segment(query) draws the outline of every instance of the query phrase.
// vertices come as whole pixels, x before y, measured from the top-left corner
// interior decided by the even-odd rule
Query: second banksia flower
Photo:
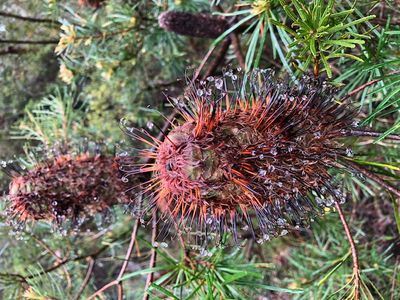
[[[126,188],[122,180],[123,176],[119,170],[118,163],[121,158],[84,152],[79,154],[58,154],[53,158],[44,160],[28,170],[24,170],[16,163],[9,164],[6,168],[13,177],[9,189],[8,199],[9,205],[8,210],[10,215],[16,220],[22,222],[30,220],[44,220],[63,225],[67,223],[75,224],[81,218],[87,216],[93,216],[98,212],[104,212],[115,204],[126,203],[130,201],[129,195],[124,192]]]

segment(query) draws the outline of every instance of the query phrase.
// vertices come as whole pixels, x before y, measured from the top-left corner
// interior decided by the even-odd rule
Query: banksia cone
[[[80,0],[78,1],[79,5],[84,6],[89,6],[93,8],[98,8],[103,4],[104,0]]]
[[[10,214],[19,221],[34,220],[45,220],[60,223],[67,221],[73,222],[84,216],[91,216],[98,212],[104,211],[115,204],[129,202],[129,197],[124,193],[125,189],[118,167],[117,158],[100,155],[94,155],[86,153],[82,153],[78,155],[60,155],[51,160],[40,163],[33,168],[13,178],[10,184],[8,199],[10,204],[9,209]],[[15,165],[9,167],[16,170]]]
[[[171,219],[182,228],[206,237],[212,232],[220,236],[225,232],[232,232],[234,239],[238,241],[238,227],[246,229],[262,241],[281,234],[286,234],[289,229],[307,227],[313,217],[323,213],[325,207],[345,200],[345,196],[329,171],[334,168],[340,171],[346,164],[346,156],[352,156],[351,150],[344,148],[338,137],[353,124],[355,113],[348,105],[339,103],[334,98],[335,91],[325,84],[304,79],[295,87],[275,81],[268,70],[261,70],[244,76],[228,71],[223,78],[208,77],[207,81],[192,83],[185,98],[189,102],[175,101],[183,121],[174,125],[162,142],[154,138],[145,131],[128,128],[127,133],[133,138],[146,142],[152,149],[139,152],[146,161],[132,170],[132,174],[152,172],[153,177],[142,187],[151,199],[150,207],[156,206],[162,213],[164,219]]]
[[[174,32],[178,34],[190,36],[194,37],[209,38],[216,38],[219,36],[229,28],[229,24],[223,17],[215,16],[208,14],[194,14],[186,12],[174,11],[168,11],[160,14],[158,20],[160,27],[166,30]]]

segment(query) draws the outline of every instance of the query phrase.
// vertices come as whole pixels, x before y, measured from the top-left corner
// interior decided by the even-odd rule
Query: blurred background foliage
[[[400,177],[400,145],[385,140],[387,134],[400,133],[400,52],[400,20],[399,1],[249,0],[150,0],[113,0],[93,1],[32,0],[0,0],[0,159],[21,158],[27,160],[34,154],[45,152],[60,144],[73,144],[85,139],[111,145],[124,144],[124,136],[118,125],[123,116],[138,126],[157,131],[149,125],[151,121],[162,127],[171,110],[165,95],[176,97],[183,93],[185,79],[203,62],[210,66],[213,60],[219,64],[209,75],[220,74],[228,64],[248,69],[274,67],[279,77],[313,74],[340,87],[339,98],[366,84],[367,88],[353,95],[351,101],[360,112],[360,123],[385,134],[377,138],[365,139],[348,139],[354,152],[362,155],[361,162],[397,185]],[[136,299],[143,296],[147,273],[154,273],[154,280],[148,289],[151,299],[340,299],[354,297],[351,281],[352,266],[348,243],[336,212],[331,210],[309,230],[304,230],[261,244],[249,238],[241,248],[215,248],[200,252],[194,247],[184,252],[173,239],[155,249],[158,256],[157,267],[149,269],[148,262],[151,251],[151,227],[140,228],[136,248],[123,278],[126,299]],[[51,225],[40,222],[17,233],[6,221],[6,215],[0,212],[0,299],[84,299],[116,277],[127,246],[133,221],[123,208],[115,208],[111,218],[96,216],[96,221],[80,232],[65,236],[55,232]],[[353,196],[344,208],[358,247],[361,267],[363,299],[400,299],[400,215],[400,203],[374,183],[348,176],[341,179]],[[171,10],[207,15],[228,20],[225,31],[216,38],[202,38],[180,35],[159,26],[158,21],[159,14]],[[103,293],[102,299],[116,299],[116,289],[110,288]],[[6,194],[9,178],[0,174],[2,194]],[[226,47],[223,58],[218,57]]]

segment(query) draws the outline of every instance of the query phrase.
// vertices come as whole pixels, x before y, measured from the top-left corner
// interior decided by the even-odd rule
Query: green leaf
[[[248,287],[258,288],[273,291],[287,293],[296,294],[300,294],[304,293],[304,290],[300,289],[295,289],[283,288],[267,285],[261,283],[245,281],[239,281],[235,284],[242,285]]]
[[[157,290],[166,296],[167,296],[173,299],[178,300],[180,299],[174,295],[174,294],[163,287],[155,283],[152,283],[149,288],[149,291],[153,288]]]

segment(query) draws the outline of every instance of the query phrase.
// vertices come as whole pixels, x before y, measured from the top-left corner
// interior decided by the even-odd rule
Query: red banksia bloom
[[[82,153],[75,155],[64,154],[57,156],[53,159],[39,163],[31,169],[21,172],[19,176],[14,176],[10,184],[8,197],[9,205],[8,211],[11,216],[20,221],[24,222],[28,220],[45,220],[56,223],[75,222],[81,217],[94,215],[95,213],[105,211],[112,206],[119,203],[128,203],[129,197],[124,193],[125,187],[120,175],[117,158],[96,154]],[[16,171],[22,171],[15,164],[8,167]]]
[[[229,70],[222,78],[209,77],[206,81],[192,84],[185,96],[185,101],[175,99],[175,106],[181,116],[181,122],[172,125],[171,129],[162,142],[152,137],[145,131],[127,127],[126,131],[132,138],[141,140],[153,148],[139,151],[144,161],[131,170],[132,174],[151,172],[154,176],[142,187],[151,200],[150,207],[156,206],[161,212],[164,219],[173,220],[183,229],[197,234],[206,240],[215,233],[220,237],[225,232],[231,232],[236,241],[239,237],[239,227],[258,237],[260,241],[267,240],[271,237],[287,233],[290,229],[307,227],[314,216],[322,214],[324,207],[333,205],[335,201],[344,202],[345,196],[335,181],[330,169],[342,170],[346,165],[346,156],[352,156],[351,150],[344,148],[338,137],[343,131],[353,126],[355,112],[346,104],[337,102],[334,98],[335,90],[326,84],[303,78],[298,84],[289,85],[276,81],[269,70],[261,70],[245,75],[238,75]]]

